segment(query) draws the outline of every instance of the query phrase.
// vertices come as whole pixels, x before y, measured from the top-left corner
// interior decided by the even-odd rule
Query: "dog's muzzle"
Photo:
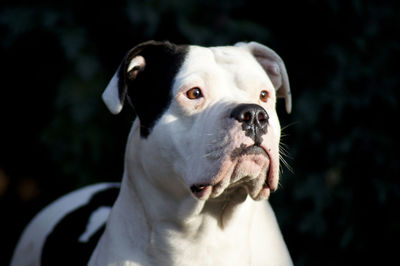
[[[254,144],[242,144],[230,151],[229,159],[232,163],[231,168],[231,176],[224,179],[229,179],[229,186],[226,180],[218,180],[218,182],[210,184],[193,184],[190,188],[195,197],[201,199],[211,197],[211,198],[218,197],[222,191],[234,191],[240,188],[244,188],[253,199],[261,199],[269,196],[271,176],[270,172],[271,162],[271,156],[263,144],[263,137],[267,132],[269,122],[269,116],[264,108],[256,104],[240,104],[232,109],[229,117],[237,121],[244,132],[244,135],[250,138]],[[260,174],[255,177],[254,172],[249,165],[253,165],[260,170]]]
[[[209,197],[214,198],[219,197],[222,193],[226,194],[236,193],[237,190],[243,189],[255,200],[261,200],[269,197],[270,192],[275,190],[271,185],[272,177],[270,169],[271,169],[271,156],[263,148],[257,145],[248,146],[242,145],[239,147],[235,148],[230,157],[231,160],[237,162],[231,166],[233,170],[229,180],[229,185],[226,186],[225,180],[220,180],[219,182],[212,184],[196,184],[191,186],[190,188],[195,197],[199,199],[206,199]],[[251,174],[247,175],[242,172],[242,164],[246,159],[260,166],[263,165],[261,173],[259,176],[252,176]]]

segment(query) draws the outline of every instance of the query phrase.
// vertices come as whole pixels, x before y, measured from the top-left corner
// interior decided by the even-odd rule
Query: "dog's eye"
[[[202,93],[200,89],[201,88],[195,87],[193,88],[192,88],[186,92],[187,99],[188,98],[192,100],[197,99],[198,99],[202,97],[203,97]]]
[[[260,96],[260,100],[264,102],[268,102],[267,101],[269,97],[269,95],[268,91],[264,90],[262,92],[261,90]]]

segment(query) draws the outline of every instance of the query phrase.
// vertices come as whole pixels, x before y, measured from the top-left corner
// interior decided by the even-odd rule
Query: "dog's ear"
[[[127,86],[128,80],[134,80],[141,71],[143,71],[146,65],[146,62],[143,56],[139,55],[143,49],[144,43],[135,47],[128,52],[122,61],[116,72],[107,86],[105,90],[102,95],[102,98],[108,108],[112,114],[118,114],[122,109],[126,98],[127,92]]]
[[[135,47],[128,52],[103,94],[103,99],[109,109],[113,114],[117,114],[122,110],[125,100],[128,99],[133,106],[140,123],[141,129],[141,134],[144,138],[149,134],[156,121],[168,107],[172,100],[171,90],[174,80],[176,74],[182,65],[188,50],[188,46],[184,45],[177,45],[167,42],[148,41],[140,44]]]
[[[234,45],[241,47],[246,47],[253,55],[264,69],[268,75],[272,82],[276,90],[277,97],[284,98],[285,100],[285,105],[287,113],[290,113],[292,108],[292,103],[291,94],[288,76],[285,65],[283,61],[277,53],[268,47],[256,42],[252,42],[246,43],[241,42]]]

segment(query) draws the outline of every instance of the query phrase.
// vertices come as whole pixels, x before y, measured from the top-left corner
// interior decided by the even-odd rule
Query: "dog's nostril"
[[[257,120],[258,120],[260,124],[264,124],[267,123],[269,118],[267,113],[263,111],[259,111],[261,112],[258,112],[257,116]]]
[[[251,122],[252,120],[252,113],[250,112],[245,112],[243,115],[242,121],[245,122]]]
[[[258,112],[258,121],[262,122],[263,121],[265,120],[265,116],[260,112],[259,114]]]

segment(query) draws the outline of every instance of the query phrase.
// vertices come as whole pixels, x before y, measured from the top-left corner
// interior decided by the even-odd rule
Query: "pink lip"
[[[274,160],[272,155],[271,154],[271,148],[268,148],[263,145],[260,146],[264,149],[268,156],[270,161],[269,166],[267,178],[266,182],[265,182],[268,187],[271,191],[276,191],[276,184],[275,186],[273,180],[275,172],[274,171],[273,162]]]
[[[215,193],[219,194],[215,190],[224,179],[227,173],[228,172],[224,171],[225,173],[220,174],[218,178],[211,183],[197,184],[192,185],[190,189],[191,189],[192,193],[196,198],[201,200],[205,200],[212,196]],[[263,145],[259,146],[264,150],[270,161],[267,176],[264,185],[257,198],[262,199],[268,198],[271,192],[276,190],[276,185],[274,185],[274,180],[273,180],[275,172],[273,165],[273,161],[271,149]]]
[[[205,184],[207,185],[193,185],[191,188],[192,193],[199,199],[204,200],[208,198],[212,192],[212,185],[211,185]]]

